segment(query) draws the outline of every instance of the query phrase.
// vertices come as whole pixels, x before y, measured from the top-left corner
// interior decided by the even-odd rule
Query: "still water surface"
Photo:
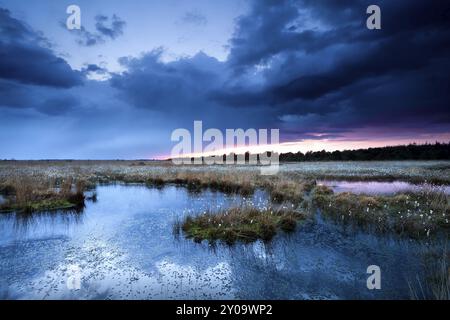
[[[173,235],[173,223],[189,213],[197,214],[209,209],[223,208],[248,202],[260,207],[268,205],[265,193],[259,192],[249,199],[209,191],[193,194],[182,188],[171,186],[158,189],[135,185],[97,186],[98,202],[88,202],[83,213],[36,214],[29,216],[10,214],[0,216],[0,298],[8,299],[306,299],[395,298],[409,298],[408,281],[422,275],[420,254],[423,250],[411,241],[401,241],[343,229],[318,217],[315,221],[305,223],[292,235],[279,234],[271,244],[256,243],[249,245],[236,245],[230,248],[224,245],[210,246],[206,243],[199,244]],[[374,264],[380,266],[382,271],[382,290],[368,290],[366,268]],[[74,279],[80,279],[80,289],[74,288]]]

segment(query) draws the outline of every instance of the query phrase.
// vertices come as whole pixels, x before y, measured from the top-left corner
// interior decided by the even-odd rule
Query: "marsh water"
[[[82,213],[59,212],[55,213],[24,215],[9,214],[0,216],[0,298],[7,299],[360,299],[410,298],[409,282],[423,277],[421,254],[424,250],[414,242],[384,237],[344,229],[317,216],[314,221],[304,222],[293,235],[280,234],[269,244],[258,242],[248,245],[239,244],[232,247],[219,244],[212,246],[205,242],[199,244],[173,233],[173,224],[187,214],[200,214],[206,210],[241,205],[244,201],[260,207],[268,205],[265,193],[259,191],[249,199],[210,191],[191,193],[184,188],[169,186],[159,189],[136,185],[109,185],[97,187],[97,202],[88,202]],[[379,265],[382,272],[382,290],[369,290],[366,285],[368,265]]]
[[[349,192],[357,194],[380,195],[388,195],[403,192],[416,192],[429,191],[442,192],[450,196],[450,185],[433,185],[425,183],[417,184],[401,181],[394,181],[390,182],[380,181],[349,181],[341,180],[343,181],[335,180],[320,180],[316,183],[332,188],[334,192]]]

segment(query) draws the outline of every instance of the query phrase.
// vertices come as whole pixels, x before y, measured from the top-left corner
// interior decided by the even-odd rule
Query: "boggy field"
[[[82,212],[87,205],[89,212],[98,199],[97,189],[102,186],[137,186],[168,192],[168,187],[181,187],[187,191],[192,201],[205,198],[208,192],[239,196],[241,200],[230,205],[218,205],[185,211],[179,207],[175,219],[165,219],[171,226],[163,237],[183,235],[186,240],[201,243],[233,245],[247,245],[253,243],[269,243],[289,235],[294,239],[313,233],[310,228],[324,219],[337,226],[383,237],[391,237],[412,241],[421,246],[427,261],[419,284],[408,282],[409,297],[449,299],[449,252],[447,248],[450,225],[449,187],[450,181],[450,161],[358,162],[313,162],[281,164],[278,175],[262,176],[258,166],[176,166],[164,161],[1,161],[0,166],[0,211],[5,215],[13,214],[17,217],[31,217],[36,214],[55,211],[60,215]],[[130,201],[129,191],[114,189],[115,201]],[[263,194],[264,204],[260,205],[253,201],[258,194]],[[133,195],[136,205],[148,201]],[[426,294],[417,290],[417,285],[427,287]],[[160,203],[162,209],[173,206],[169,204]],[[104,222],[108,221],[107,209],[103,214]],[[280,290],[281,297],[288,293]],[[340,297],[356,297],[351,294]],[[406,297],[403,292],[399,297]]]
[[[368,226],[383,232],[390,231],[418,238],[436,233],[447,232],[450,226],[449,207],[450,161],[317,162],[289,163],[280,164],[279,174],[269,176],[260,175],[259,166],[219,166],[191,165],[177,166],[168,161],[0,161],[0,192],[3,198],[0,208],[2,212],[13,211],[23,211],[27,212],[60,209],[80,208],[85,200],[85,191],[94,188],[97,184],[124,183],[137,183],[159,187],[170,184],[183,186],[193,192],[207,189],[246,196],[260,190],[267,192],[272,203],[288,205],[292,210],[301,211],[302,215],[313,215],[318,208],[323,213],[339,219],[346,223],[355,223],[361,226]],[[328,183],[333,181],[339,186],[340,181],[360,181],[360,185],[369,187],[360,192],[333,192],[333,183]],[[394,187],[388,192],[382,192],[385,185],[375,185],[383,181]],[[401,183],[405,184],[411,188],[395,190],[395,185]],[[370,186],[375,183],[374,190],[370,192]],[[289,216],[297,214],[290,211]]]
[[[294,174],[298,177],[316,179],[374,180],[386,181],[399,180],[413,182],[428,182],[438,184],[450,184],[450,161],[349,161],[345,162],[315,162],[281,163],[279,173]],[[0,178],[5,179],[14,175],[45,175],[55,178],[71,176],[80,176],[92,178],[99,176],[121,174],[150,176],[148,175],[168,174],[182,171],[191,172],[224,172],[228,173],[237,172],[252,172],[259,171],[259,167],[246,165],[238,166],[175,166],[169,161],[56,161],[49,160],[43,161],[0,161]]]

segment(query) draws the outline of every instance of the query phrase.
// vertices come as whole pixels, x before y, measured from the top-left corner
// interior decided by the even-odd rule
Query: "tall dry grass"
[[[17,176],[2,182],[1,186],[3,190],[8,190],[7,200],[0,208],[5,210],[12,209],[23,209],[29,211],[35,208],[45,208],[46,205],[50,206],[54,206],[65,201],[78,206],[84,204],[84,200],[85,182],[81,180],[75,180],[71,177],[58,181],[57,179],[31,176]]]
[[[422,281],[418,276],[416,279],[407,281],[410,291],[411,299],[416,300],[424,300],[428,299],[441,300],[450,300],[450,253],[448,250],[447,243],[442,246],[442,252],[435,254],[426,251],[425,268],[425,281]]]

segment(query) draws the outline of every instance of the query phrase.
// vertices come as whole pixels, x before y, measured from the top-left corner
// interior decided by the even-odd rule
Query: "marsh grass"
[[[216,212],[209,212],[196,216],[188,216],[182,221],[174,225],[174,230],[181,229],[187,238],[192,238],[196,243],[205,240],[212,242],[219,240],[231,245],[238,241],[246,243],[250,243],[257,240],[270,241],[276,234],[278,230],[288,233],[295,231],[298,221],[303,220],[306,216],[299,212],[293,210],[279,209],[267,209],[261,210],[251,207],[238,207]]]
[[[84,205],[83,189],[103,183],[140,183],[159,188],[169,184],[181,185],[194,193],[207,189],[233,194],[250,195],[258,189],[266,190],[273,203],[290,202],[309,214],[314,214],[318,206],[325,215],[347,224],[358,225],[384,232],[390,231],[415,238],[426,238],[442,232],[448,236],[450,215],[448,196],[440,192],[407,193],[390,196],[370,196],[347,193],[337,194],[325,186],[315,185],[317,179],[368,181],[390,181],[397,180],[421,183],[427,182],[450,183],[449,166],[447,162],[430,166],[428,162],[349,162],[345,163],[321,162],[284,165],[276,176],[259,176],[259,169],[250,167],[243,169],[212,167],[176,167],[169,162],[83,161],[0,161],[0,192],[8,201],[0,206],[0,210],[19,211],[43,211]],[[197,241],[223,241],[232,245],[235,241],[252,242],[259,239],[269,241],[278,231],[292,232],[306,215],[295,211],[260,210],[249,208],[235,208],[177,220],[173,226],[173,232],[177,236],[182,234]],[[436,299],[449,299],[449,264],[448,251],[436,262],[429,262],[429,276],[423,284],[419,283],[414,286],[414,295],[420,299],[428,289]]]
[[[110,173],[102,176],[101,181],[111,181],[129,183],[143,183],[152,187],[162,187],[168,184],[172,184],[186,187],[191,193],[200,192],[206,189],[222,192],[228,194],[239,194],[243,196],[247,196],[251,195],[258,189],[262,189],[268,192],[273,202],[278,203],[289,202],[297,204],[304,200],[304,194],[312,189],[315,184],[315,180],[306,180],[294,174],[281,174],[273,176],[261,176],[258,171],[232,170],[223,171],[201,170],[181,170],[169,170],[160,172],[156,171],[143,172],[139,174],[132,173],[128,174],[116,173]]]
[[[273,182],[267,183],[263,186],[269,191],[270,197],[272,202],[277,203],[282,203],[287,201],[298,204],[302,201],[306,190],[307,190],[307,186],[305,182],[301,181],[294,181],[290,180],[284,181],[276,180]]]
[[[426,252],[424,264],[425,266],[425,281],[421,281],[419,276],[413,280],[409,279],[408,284],[410,291],[411,299],[417,300],[421,299],[450,300],[450,253],[448,250],[447,245],[443,245],[440,252],[430,251]]]
[[[436,262],[432,263],[429,272],[429,278],[427,282],[434,298],[438,300],[450,300],[450,267],[449,263],[450,259],[450,253],[445,249],[442,255]]]
[[[13,211],[29,213],[39,211],[48,211],[62,209],[79,209],[84,207],[85,195],[84,197],[85,183],[80,180],[74,182],[74,178],[69,178],[59,181],[52,179],[45,179],[34,177],[22,177],[12,179],[2,183],[2,189],[8,191],[6,202],[0,205],[0,212],[8,212]]]
[[[391,231],[398,234],[416,238],[430,237],[432,235],[440,233],[447,233],[450,227],[450,217],[449,196],[439,192],[431,191],[426,191],[418,193],[407,193],[397,194],[390,196],[377,196],[359,195],[346,192],[335,194],[328,187],[322,186],[317,186],[312,193],[312,200],[315,205],[320,208],[323,213],[341,222],[370,228],[380,232],[386,232]]]
[[[230,168],[197,166],[191,167],[184,166],[178,167],[166,162],[146,162],[144,166],[136,162],[117,161],[93,162],[10,162],[0,163],[0,175],[5,173],[2,168],[8,168],[7,180],[18,180],[13,184],[0,183],[0,193],[15,193],[8,199],[14,199],[17,204],[33,202],[48,193],[48,198],[54,198],[55,191],[51,187],[59,188],[59,199],[65,199],[69,202],[82,203],[82,195],[75,190],[77,181],[85,181],[86,187],[102,183],[122,182],[127,183],[141,183],[152,187],[161,188],[168,184],[172,184],[186,187],[190,193],[195,194],[207,189],[228,194],[252,195],[256,190],[265,190],[274,204],[291,203],[313,214],[315,206],[321,208],[323,212],[345,223],[369,227],[384,232],[390,230],[402,234],[408,234],[414,237],[428,236],[436,231],[448,229],[449,211],[448,196],[434,192],[423,194],[405,194],[386,197],[359,195],[349,193],[335,194],[325,186],[316,186],[314,178],[327,173],[334,167],[339,174],[354,173],[355,177],[367,177],[382,173],[385,178],[397,170],[387,170],[387,164],[400,169],[411,176],[421,176],[423,172],[431,172],[426,166],[415,168],[416,164],[401,165],[384,163],[377,166],[358,164],[349,165],[340,163],[332,164],[303,164],[295,170],[282,170],[275,176],[261,176],[258,169],[244,168]],[[310,172],[316,172],[316,176],[306,178]]]

